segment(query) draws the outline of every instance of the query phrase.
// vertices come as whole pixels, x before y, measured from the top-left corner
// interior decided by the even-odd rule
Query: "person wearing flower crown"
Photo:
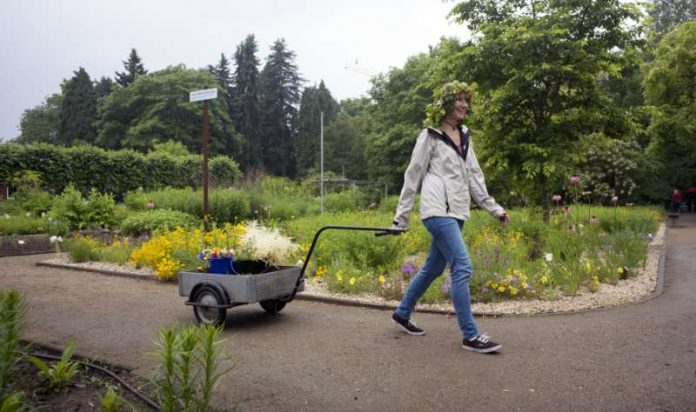
[[[424,265],[412,280],[392,318],[403,330],[412,335],[422,335],[426,333],[410,318],[416,303],[432,283],[449,264],[451,281],[450,292],[463,338],[462,348],[476,352],[485,353],[498,351],[502,346],[480,331],[471,311],[469,281],[473,272],[471,263],[462,234],[463,223],[470,217],[470,203],[472,198],[481,207],[506,225],[510,220],[505,211],[488,193],[482,172],[476,157],[470,137],[470,131],[463,123],[471,104],[474,88],[463,82],[453,80],[434,92],[435,101],[426,108],[425,127],[417,138],[410,162],[404,174],[404,181],[392,228],[403,231],[407,230],[417,191],[420,189],[420,218],[432,237],[429,255]]]

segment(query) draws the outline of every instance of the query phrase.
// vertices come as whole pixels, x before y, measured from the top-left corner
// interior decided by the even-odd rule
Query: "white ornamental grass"
[[[298,249],[298,245],[294,244],[289,237],[283,236],[277,228],[267,228],[258,224],[254,221],[247,224],[242,240],[243,245],[249,249],[253,249],[253,259],[261,259],[276,265],[286,262],[292,253]]]

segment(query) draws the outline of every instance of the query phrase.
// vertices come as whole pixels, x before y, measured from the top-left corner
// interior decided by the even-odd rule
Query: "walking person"
[[[681,203],[682,199],[681,196],[681,192],[676,188],[674,188],[671,197],[671,203],[672,211],[675,213],[679,213],[681,208]]]
[[[473,91],[466,83],[455,81],[445,84],[436,94],[436,101],[427,108],[426,128],[422,130],[417,139],[410,162],[404,174],[404,182],[393,224],[394,229],[407,230],[417,191],[421,191],[420,208],[420,218],[432,236],[429,255],[424,265],[411,281],[406,292],[392,318],[403,330],[412,335],[422,335],[426,332],[410,319],[416,303],[436,278],[442,274],[446,266],[450,267],[452,301],[457,315],[458,324],[463,336],[462,348],[481,353],[498,351],[502,346],[480,332],[471,310],[469,283],[472,273],[472,266],[462,234],[463,223],[470,217],[470,204],[471,198],[481,207],[506,224],[509,219],[504,209],[488,194],[483,175],[475,155],[469,131],[462,123],[470,106]]]

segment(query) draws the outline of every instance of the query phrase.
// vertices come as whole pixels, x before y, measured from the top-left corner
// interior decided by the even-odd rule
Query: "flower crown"
[[[435,127],[439,127],[442,121],[454,108],[457,94],[464,93],[469,104],[474,94],[476,86],[475,84],[470,85],[464,82],[456,81],[452,81],[435,90],[434,95],[435,101],[426,107],[426,118],[424,122],[424,126]]]

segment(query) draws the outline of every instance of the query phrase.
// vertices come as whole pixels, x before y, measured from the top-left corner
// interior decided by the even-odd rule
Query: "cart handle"
[[[328,229],[345,230],[374,231],[376,236],[395,235],[399,235],[406,232],[406,229],[396,228],[371,227],[353,226],[347,226],[327,225],[318,230],[314,237],[305,259],[292,294],[287,301],[293,300],[298,290],[309,262],[312,253],[314,249],[320,234],[324,231]]]

